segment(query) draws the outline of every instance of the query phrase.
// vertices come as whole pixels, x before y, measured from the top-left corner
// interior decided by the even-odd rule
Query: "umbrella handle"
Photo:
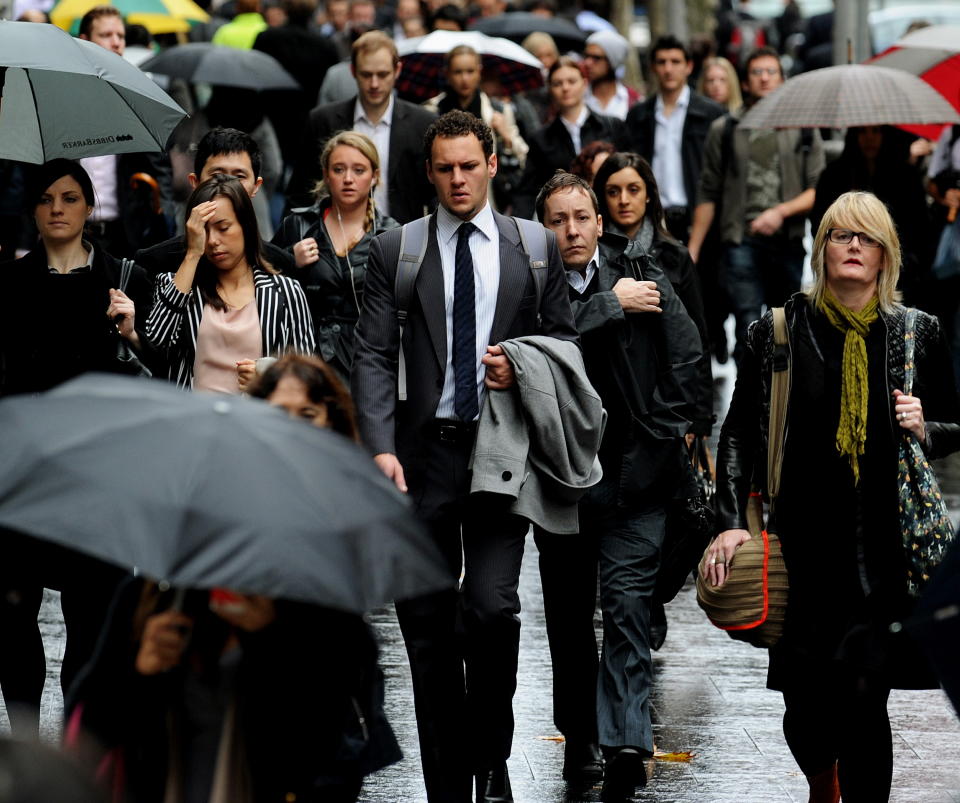
[[[139,172],[132,175],[130,179],[130,187],[136,189],[139,183],[143,183],[149,187],[151,191],[151,207],[154,214],[161,214],[160,189],[159,184],[153,176],[143,172]]]

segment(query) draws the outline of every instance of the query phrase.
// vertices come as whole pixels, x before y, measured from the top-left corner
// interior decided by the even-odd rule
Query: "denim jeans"
[[[800,290],[805,253],[801,240],[791,240],[781,236],[767,237],[745,237],[740,244],[727,244],[725,248],[722,277],[735,319],[736,345],[734,355],[739,365],[748,326],[762,315],[764,308],[782,306],[790,296]]]

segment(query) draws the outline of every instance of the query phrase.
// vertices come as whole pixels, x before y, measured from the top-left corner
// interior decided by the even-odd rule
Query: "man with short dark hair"
[[[470,458],[486,393],[511,388],[517,380],[500,342],[536,333],[568,342],[576,339],[554,237],[546,239],[547,266],[540,293],[515,220],[493,212],[488,199],[488,186],[498,167],[490,128],[475,116],[456,109],[435,120],[425,135],[426,171],[439,197],[439,209],[426,221],[426,250],[409,297],[401,343],[396,283],[401,240],[414,224],[378,236],[370,246],[362,311],[357,327],[352,387],[361,435],[378,465],[412,501],[450,567],[450,590],[395,604],[411,666],[425,782],[429,801],[471,801],[471,775],[476,781],[477,801],[512,801],[506,766],[513,735],[512,697],[515,690],[520,628],[517,588],[528,520],[510,512],[509,497],[501,494],[471,495]],[[457,638],[457,581],[464,571],[461,589],[465,651],[462,655]],[[397,400],[400,356],[405,362],[406,400]],[[502,482],[511,482],[511,472],[505,471]]]
[[[435,116],[423,108],[395,97],[394,85],[401,69],[395,43],[382,31],[369,31],[353,44],[352,70],[357,86],[357,95],[349,100],[319,106],[311,112],[287,190],[289,207],[308,206],[313,203],[313,187],[322,176],[318,158],[326,142],[334,133],[343,130],[356,130],[369,136],[377,147],[381,165],[381,178],[373,195],[380,212],[402,223],[421,217],[433,197],[433,191],[423,172],[423,135]]]
[[[602,800],[625,801],[647,781],[643,762],[653,754],[649,696],[652,679],[650,612],[665,527],[665,501],[671,497],[680,476],[683,437],[695,408],[700,340],[695,326],[655,260],[637,260],[626,257],[627,239],[604,233],[596,196],[582,178],[558,171],[542,188],[535,204],[542,224],[556,235],[567,278],[569,297],[581,341],[588,378],[600,395],[608,415],[599,454],[604,477],[582,497],[578,506],[580,529],[578,537],[558,538],[536,530],[546,623],[553,668],[555,723],[566,738],[563,777],[574,787],[589,787],[604,776]],[[597,595],[598,569],[604,632],[602,655],[598,663],[593,619]],[[602,746],[607,766],[601,765],[598,744]]]
[[[657,79],[657,92],[628,111],[626,122],[633,140],[633,149],[650,163],[657,181],[668,230],[680,242],[687,243],[703,156],[703,147],[711,122],[725,112],[720,105],[690,89],[687,82],[693,67],[690,51],[685,44],[671,34],[657,38],[650,50],[651,68]]]
[[[169,235],[173,209],[173,194],[170,162],[165,152],[112,154],[82,158],[80,162],[90,176],[96,191],[96,203],[85,230],[112,255],[118,257],[130,257],[138,248],[155,243]],[[101,5],[92,7],[81,19],[78,37],[92,42],[122,57],[126,46],[125,26],[119,11],[113,6]],[[154,205],[154,191],[159,195],[161,209],[158,213]]]
[[[704,159],[689,243],[690,256],[696,261],[720,203],[720,236],[724,250],[721,274],[736,321],[736,345],[734,355],[738,363],[749,324],[762,315],[763,309],[783,305],[792,294],[800,290],[805,253],[802,242],[807,215],[814,205],[816,184],[824,165],[823,144],[816,129],[741,129],[736,123],[746,109],[781,86],[784,78],[778,53],[770,47],[755,49],[746,60],[746,77],[742,85],[747,101],[740,113],[719,118],[711,124],[704,150]]]
[[[188,181],[193,189],[214,175],[221,174],[236,177],[251,198],[258,193],[263,181],[260,175],[261,155],[259,147],[250,135],[237,129],[223,128],[213,128],[197,143],[194,161],[194,172],[188,174]],[[144,268],[154,278],[161,273],[176,273],[187,251],[184,236],[175,236],[152,247],[139,250],[135,256],[135,262]],[[264,240],[264,252],[274,268],[288,275],[294,275],[294,263],[290,256],[282,249]]]

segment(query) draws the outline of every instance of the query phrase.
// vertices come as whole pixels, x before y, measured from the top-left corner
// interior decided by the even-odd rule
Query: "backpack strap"
[[[398,400],[407,399],[405,358],[402,343],[402,338],[409,308],[418,274],[423,262],[428,244],[429,225],[430,217],[426,216],[402,225],[395,281],[395,291],[396,311],[400,333],[401,343],[398,353]]]
[[[537,221],[514,217],[513,219],[517,227],[522,249],[527,254],[534,281],[536,294],[536,308],[539,316],[540,304],[547,277],[548,261],[548,250],[547,229]]]

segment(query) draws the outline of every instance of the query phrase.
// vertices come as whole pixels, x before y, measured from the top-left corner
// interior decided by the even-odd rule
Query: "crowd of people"
[[[221,46],[264,50],[283,64],[302,87],[282,97],[214,86],[204,107],[194,87],[169,85],[196,114],[177,129],[167,152],[3,165],[5,202],[0,241],[0,396],[41,393],[87,371],[133,374],[193,391],[250,395],[358,442],[411,503],[448,567],[449,585],[433,594],[395,602],[409,658],[426,796],[431,801],[507,801],[520,630],[519,572],[531,524],[539,555],[557,727],[565,739],[563,776],[573,792],[601,783],[603,800],[626,800],[647,783],[645,763],[654,750],[649,695],[667,623],[656,580],[678,501],[698,493],[689,446],[712,436],[716,419],[712,365],[729,360],[726,319],[733,314],[737,383],[717,449],[717,537],[708,549],[707,580],[722,586],[738,546],[749,538],[745,502],[754,487],[764,492],[774,342],[771,309],[786,306],[792,367],[782,489],[768,526],[781,536],[791,587],[784,637],[771,651],[768,685],[784,694],[784,736],[817,801],[888,799],[893,771],[887,698],[892,688],[937,685],[916,646],[888,629],[912,610],[897,520],[897,444],[909,432],[935,457],[960,448],[960,405],[953,373],[960,317],[930,273],[933,234],[960,202],[960,135],[948,128],[935,146],[890,127],[851,128],[832,163],[818,129],[746,130],[740,116],[785,81],[781,54],[769,44],[703,57],[673,35],[657,37],[646,52],[653,90],[646,96],[622,80],[631,45],[610,26],[595,24],[580,53],[563,53],[545,33],[532,33],[523,44],[543,64],[544,88],[508,96],[477,50],[464,44],[446,54],[438,94],[420,105],[394,91],[402,68],[396,41],[435,29],[464,30],[474,11],[443,2],[328,0],[321,26],[312,0],[235,0],[235,16],[194,29]],[[364,776],[400,758],[383,706],[375,642],[362,617],[251,595],[212,600],[193,589],[176,602],[156,583],[92,561],[80,587],[66,557],[18,540],[0,569],[0,684],[16,735],[36,734],[45,668],[36,620],[43,585],[61,587],[68,646],[61,675],[68,720],[96,736],[95,761],[123,767],[100,778],[135,801],[355,801]],[[78,35],[122,55],[131,33],[114,7],[99,5],[81,19]],[[919,308],[915,390],[903,393],[904,299]],[[305,661],[323,670],[305,699],[290,672]],[[476,17],[505,13],[503,0],[481,0]],[[600,645],[593,625],[598,598],[604,626]],[[551,0],[537,0],[531,12],[552,15]],[[801,288],[807,256],[815,284]],[[810,254],[803,247],[808,219],[814,236]]]

